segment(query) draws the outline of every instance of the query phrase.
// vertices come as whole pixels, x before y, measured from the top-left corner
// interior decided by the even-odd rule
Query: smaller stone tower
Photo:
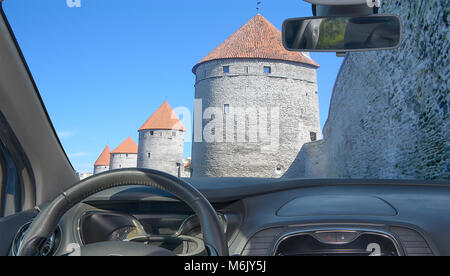
[[[139,130],[139,149],[137,167],[157,170],[165,172],[176,176],[180,175],[183,169],[183,163],[184,141],[185,129],[178,117],[168,103],[164,102],[158,109],[144,124]]]
[[[110,157],[111,151],[108,145],[107,145],[97,160],[94,165],[94,174],[98,174],[109,170],[110,166]]]
[[[111,152],[110,159],[110,170],[120,169],[127,168],[136,168],[137,162],[137,158],[138,148],[137,144],[133,141],[131,137],[128,137],[124,142]]]

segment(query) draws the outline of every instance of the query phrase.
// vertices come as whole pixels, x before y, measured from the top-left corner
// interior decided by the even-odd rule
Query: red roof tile
[[[94,166],[109,166],[110,162],[110,154],[111,152],[109,146],[107,145],[95,163]]]
[[[115,154],[137,154],[138,152],[138,145],[133,141],[131,137],[128,137],[126,140],[110,153]]]
[[[282,33],[266,19],[261,15],[259,14],[254,17],[229,38],[198,63],[193,69],[194,75],[198,65],[211,60],[224,59],[252,58],[282,60],[302,63],[318,67],[320,66],[313,60],[300,52],[292,52],[285,49],[282,43]]]
[[[175,113],[169,104],[165,101],[158,109],[144,124],[138,131],[147,130],[178,130],[185,131],[184,127]]]

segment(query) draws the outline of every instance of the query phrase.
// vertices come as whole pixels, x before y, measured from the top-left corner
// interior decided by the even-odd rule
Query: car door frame
[[[0,1],[0,56],[2,60],[0,67],[0,111],[5,119],[4,120],[9,127],[6,133],[8,137],[2,139],[3,141],[14,142],[15,146],[5,145],[14,157],[20,156],[24,163],[22,167],[26,167],[28,176],[22,179],[30,190],[34,185],[34,201],[26,199],[28,209],[34,207],[33,203],[37,205],[42,205],[49,201],[69,187],[75,184],[79,179],[61,144],[33,77],[4,11],[4,2]]]

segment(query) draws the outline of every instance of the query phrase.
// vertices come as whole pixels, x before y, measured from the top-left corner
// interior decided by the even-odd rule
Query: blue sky
[[[69,8],[64,0],[5,0],[3,6],[27,61],[61,141],[75,169],[82,172],[89,172],[98,156],[107,144],[113,149],[129,136],[138,141],[138,129],[166,98],[172,107],[185,106],[192,110],[194,94],[194,76],[191,70],[194,65],[249,20],[256,14],[256,0],[229,0],[225,1],[207,0],[186,1],[118,0],[81,0],[81,8]],[[334,53],[312,53],[312,58],[322,66],[318,71],[320,109],[322,127],[326,121],[332,89],[343,58],[337,58]],[[312,15],[310,4],[299,0],[264,0],[260,13],[281,30],[282,21],[291,17],[304,17]],[[185,146],[185,156],[190,156],[190,143]]]

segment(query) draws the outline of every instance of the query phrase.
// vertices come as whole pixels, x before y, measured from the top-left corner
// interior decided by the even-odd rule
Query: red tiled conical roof
[[[165,101],[157,110],[144,124],[138,131],[147,130],[178,130],[185,131],[184,127],[175,113],[169,104]]]
[[[198,66],[199,65],[208,61],[220,59],[227,59],[252,58],[267,59],[282,60],[302,63],[311,65],[316,67],[320,67],[315,61],[300,52],[292,52],[285,49],[282,42],[282,35],[280,31],[261,15],[258,14],[254,17],[229,38],[198,63],[193,69],[194,75]]]
[[[108,145],[107,145],[95,163],[94,166],[109,166],[110,162],[110,155],[111,151]]]
[[[131,137],[128,137],[126,140],[110,153],[115,154],[137,154],[138,152],[138,145],[133,141]]]

